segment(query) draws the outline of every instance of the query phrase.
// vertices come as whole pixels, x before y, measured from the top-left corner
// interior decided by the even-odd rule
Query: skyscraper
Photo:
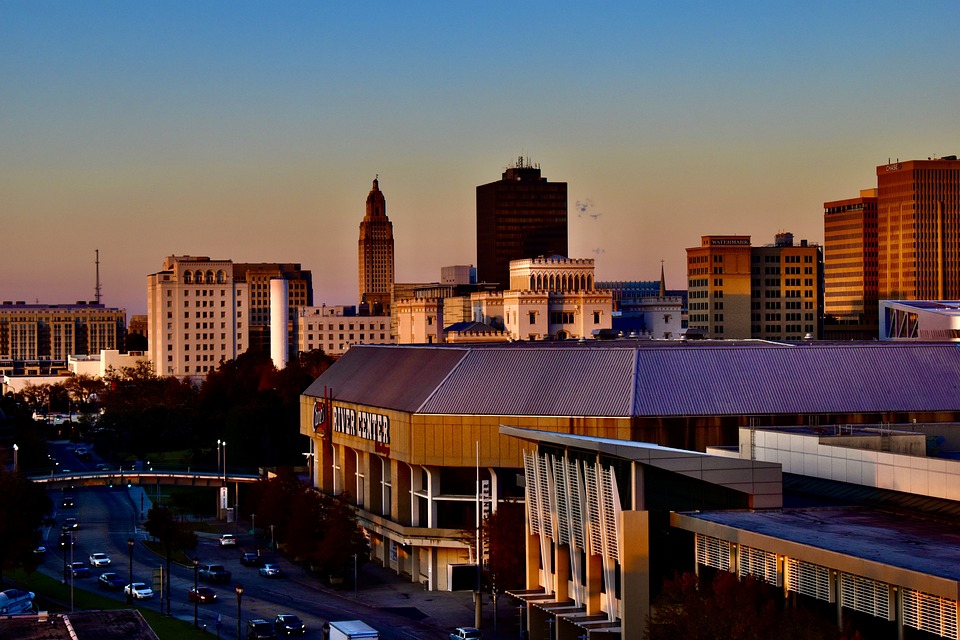
[[[960,163],[955,155],[934,159],[891,163],[877,167],[878,193],[877,217],[878,231],[878,293],[880,299],[939,300],[960,298]]]
[[[365,306],[370,313],[388,313],[394,279],[394,243],[392,222],[387,218],[384,194],[380,191],[378,178],[373,181],[373,187],[367,197],[365,217],[360,224],[358,248],[359,252],[359,302],[362,310]]]
[[[852,339],[863,340],[876,339],[878,332],[877,261],[877,189],[863,189],[856,198],[824,202],[824,337],[831,339]]]
[[[477,277],[480,282],[497,283],[500,289],[509,289],[510,261],[556,255],[568,256],[567,201],[567,182],[549,182],[542,175],[539,167],[520,157],[513,166],[506,168],[501,180],[477,187]]]

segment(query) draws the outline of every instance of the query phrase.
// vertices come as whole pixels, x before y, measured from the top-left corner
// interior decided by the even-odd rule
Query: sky
[[[199,255],[242,262],[296,262],[313,272],[315,304],[357,304],[357,238],[372,180],[378,175],[395,235],[396,279],[401,282],[437,282],[442,266],[476,263],[475,187],[495,180],[519,155],[539,164],[547,180],[568,182],[570,257],[595,258],[598,280],[658,280],[662,263],[668,288],[685,289],[685,251],[707,234],[750,234],[754,244],[769,244],[780,230],[821,243],[823,202],[851,197],[876,185],[876,167],[887,162],[960,153],[960,61],[955,52],[960,23],[960,2],[843,2],[369,2],[166,0],[68,1],[0,0],[0,299],[65,304],[95,298],[95,251],[99,249],[103,304],[146,313],[146,278],[170,255]]]

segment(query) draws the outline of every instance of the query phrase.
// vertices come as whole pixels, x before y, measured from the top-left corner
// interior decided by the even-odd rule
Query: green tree
[[[0,584],[3,580],[3,570],[8,569],[23,568],[31,572],[40,563],[40,557],[32,551],[39,545],[41,538],[41,527],[44,520],[52,510],[52,502],[41,485],[35,484],[19,473],[0,473]]]

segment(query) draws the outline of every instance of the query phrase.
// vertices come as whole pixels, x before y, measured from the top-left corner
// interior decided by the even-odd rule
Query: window
[[[601,313],[599,311],[595,311],[594,313],[593,311],[593,318],[594,324],[600,324]]]
[[[528,312],[529,322],[529,324],[535,324],[536,320],[536,312],[532,311]],[[382,330],[382,325],[381,328]]]

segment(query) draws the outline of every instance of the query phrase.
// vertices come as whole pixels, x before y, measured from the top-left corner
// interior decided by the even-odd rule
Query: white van
[[[17,589],[9,589],[4,591],[0,592],[0,615],[7,615],[32,612],[35,593]]]

